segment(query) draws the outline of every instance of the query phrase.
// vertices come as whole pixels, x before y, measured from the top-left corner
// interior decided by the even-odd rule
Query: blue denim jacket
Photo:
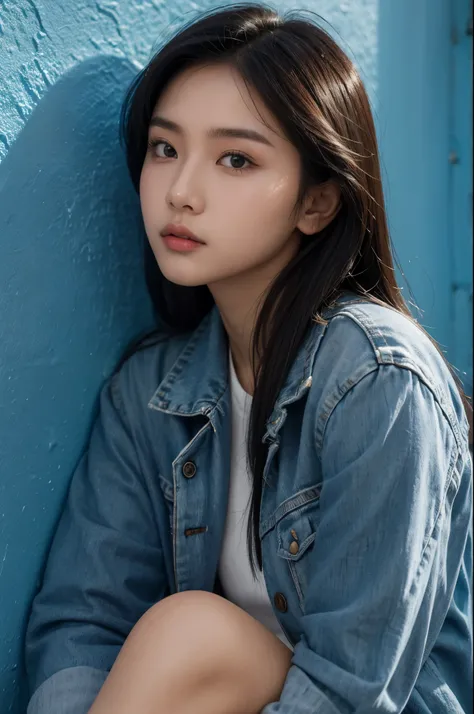
[[[276,616],[295,650],[280,701],[268,704],[261,714],[429,713],[470,711],[472,683],[471,572],[471,508],[472,462],[468,446],[468,425],[453,379],[434,346],[410,320],[396,311],[346,293],[327,313],[328,325],[314,324],[295,361],[269,420],[264,440],[268,445],[260,519],[264,577]],[[131,628],[148,608],[169,594],[185,590],[216,591],[216,576],[226,513],[231,437],[227,340],[218,311],[214,308],[192,335],[167,340],[133,356],[103,388],[89,447],[78,465],[50,552],[41,590],[35,598],[27,632],[26,660],[32,693],[28,714],[86,714]],[[197,470],[192,478],[183,477],[183,465],[192,460]],[[289,552],[294,530],[301,546],[296,554]]]

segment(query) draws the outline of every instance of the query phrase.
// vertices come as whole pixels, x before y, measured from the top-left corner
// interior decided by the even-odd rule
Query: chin
[[[207,284],[207,281],[202,279],[197,276],[187,275],[182,272],[178,271],[168,270],[164,269],[163,266],[159,265],[161,272],[166,279],[171,283],[185,287],[195,287],[205,285]]]
[[[206,282],[197,281],[181,279],[174,279],[168,278],[169,281],[176,285],[178,285],[184,287],[196,287],[206,285]]]

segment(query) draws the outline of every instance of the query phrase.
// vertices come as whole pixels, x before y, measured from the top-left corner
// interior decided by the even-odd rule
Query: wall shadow
[[[142,224],[139,203],[128,176],[123,152],[118,141],[118,116],[125,89],[137,71],[129,61],[104,55],[84,62],[70,70],[45,94],[0,167],[0,434],[0,712],[23,714],[28,696],[22,662],[24,630],[32,596],[39,583],[45,556],[73,470],[86,444],[101,385],[112,370],[126,343],[153,322],[142,270]]]

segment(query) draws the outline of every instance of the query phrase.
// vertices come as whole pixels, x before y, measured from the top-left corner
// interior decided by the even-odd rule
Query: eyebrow
[[[270,146],[274,145],[264,136],[255,130],[240,128],[229,128],[219,127],[209,129],[206,135],[210,138],[221,138],[225,137],[234,138],[242,138],[251,140]],[[155,115],[150,121],[150,126],[157,126],[177,133],[183,135],[183,130],[177,123],[159,116]]]

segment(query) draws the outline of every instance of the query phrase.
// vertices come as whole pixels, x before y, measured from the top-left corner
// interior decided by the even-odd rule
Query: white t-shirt
[[[238,380],[229,349],[229,365],[232,413],[231,468],[228,507],[219,566],[219,576],[225,597],[259,621],[277,636],[285,644],[292,649],[273,612],[262,572],[258,571],[258,581],[254,580],[251,572],[247,549],[247,526],[250,508],[251,478],[247,465],[246,452],[246,441],[252,397],[246,393]]]

